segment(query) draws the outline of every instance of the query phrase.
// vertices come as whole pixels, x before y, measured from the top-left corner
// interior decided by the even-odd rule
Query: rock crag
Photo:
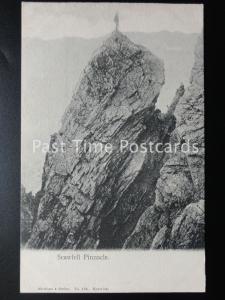
[[[142,248],[189,248],[202,247],[202,231],[204,227],[203,199],[204,195],[204,183],[203,164],[204,160],[203,121],[203,76],[201,81],[202,56],[197,46],[195,65],[193,69],[189,88],[185,92],[182,86],[178,90],[173,103],[166,114],[162,114],[155,105],[164,81],[164,63],[147,49],[130,41],[124,34],[115,31],[96,52],[84,70],[71,102],[63,117],[61,130],[51,136],[50,149],[46,156],[42,178],[42,187],[38,195],[38,202],[31,234],[26,246],[30,248],[67,249]],[[153,153],[137,151],[127,148],[121,151],[120,146],[121,140],[125,140],[131,145],[153,142],[153,144],[179,140],[197,141],[202,150],[197,155],[185,155],[180,152],[170,157],[162,151]],[[109,153],[105,151],[87,151],[86,144],[89,148],[92,143],[113,144],[113,150]],[[63,151],[54,152],[54,145],[63,145]],[[73,142],[79,140],[79,147]]]
[[[172,104],[170,109],[174,110],[174,114],[176,118],[176,127],[171,136],[170,140],[172,144],[178,142],[181,144],[189,142],[191,145],[196,144],[199,150],[197,153],[183,151],[179,150],[175,153],[167,155],[165,164],[160,171],[160,177],[157,182],[154,204],[148,207],[139,220],[134,230],[124,244],[124,248],[143,248],[160,249],[173,248],[177,249],[200,248],[204,247],[204,104],[203,43],[202,36],[200,36],[196,46],[195,55],[195,62],[192,70],[189,87],[185,91],[183,96],[179,99],[179,89],[174,101],[177,105]]]
[[[31,234],[33,221],[33,209],[34,195],[33,197],[32,193],[26,193],[24,186],[21,186],[21,216],[20,220],[21,236],[21,245],[24,246],[28,240]]]

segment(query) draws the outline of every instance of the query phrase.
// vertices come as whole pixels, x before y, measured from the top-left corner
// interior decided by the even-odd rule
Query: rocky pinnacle
[[[110,36],[94,54],[82,74],[71,101],[63,116],[61,130],[51,136],[50,145],[64,143],[64,152],[54,153],[52,146],[46,156],[42,177],[42,187],[38,194],[38,206],[32,231],[26,247],[30,248],[67,249],[140,248],[197,247],[202,245],[200,230],[203,192],[202,187],[202,175],[200,171],[203,157],[202,126],[203,87],[196,77],[201,65],[197,56],[189,88],[185,91],[181,89],[167,114],[163,114],[154,107],[164,82],[164,63],[147,49],[130,41],[127,37],[118,31],[114,31]],[[164,143],[172,139],[184,138],[198,139],[202,148],[201,157],[186,157],[178,156],[169,158],[163,153],[119,151],[120,140],[138,144],[151,142],[156,143]],[[113,145],[112,153],[100,152],[86,152],[84,144],[98,142],[105,144],[109,143]],[[191,210],[197,215],[195,231],[190,233],[186,225],[190,223],[189,216]],[[80,140],[79,152],[74,144],[74,140]],[[171,164],[179,165],[168,173]],[[193,235],[200,235],[193,242]],[[197,116],[192,114],[193,111],[199,111]]]

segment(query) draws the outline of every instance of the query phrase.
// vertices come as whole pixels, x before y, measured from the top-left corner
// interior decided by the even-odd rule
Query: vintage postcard
[[[203,4],[97,3],[41,3],[23,2],[22,7],[22,72],[21,201],[21,234],[20,287],[22,293],[67,293],[164,292],[205,292],[204,211],[204,111]]]

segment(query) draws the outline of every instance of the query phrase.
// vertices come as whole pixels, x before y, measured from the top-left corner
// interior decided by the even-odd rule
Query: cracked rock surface
[[[179,150],[175,153],[168,155],[165,159],[165,163],[160,171],[160,176],[156,183],[155,199],[154,203],[143,213],[131,235],[127,239],[124,244],[123,248],[146,248],[157,249],[161,248],[165,249],[170,248],[179,249],[200,248],[204,248],[204,97],[203,74],[203,43],[202,36],[200,36],[197,43],[195,53],[195,62],[192,70],[189,87],[185,90],[183,95],[178,99],[179,94],[182,88],[178,89],[174,102],[168,110],[174,110],[174,114],[176,118],[176,127],[171,135],[170,140],[173,145],[177,142],[195,144],[199,150],[196,154],[193,151],[187,152]]]
[[[42,187],[38,194],[38,205],[36,210],[31,235],[25,247],[31,248],[66,249],[141,248],[187,248],[202,246],[201,231],[204,226],[204,207],[201,201],[204,194],[204,186],[202,166],[204,160],[203,121],[203,83],[200,79],[201,55],[197,46],[195,65],[192,72],[190,86],[185,92],[182,86],[178,90],[173,103],[165,115],[154,107],[164,81],[164,63],[147,49],[130,41],[126,36],[119,32],[114,32],[95,53],[85,69],[75,90],[72,100],[63,117],[61,129],[51,136],[50,149],[46,156],[42,178]],[[179,139],[196,141],[202,146],[198,156],[187,156],[180,152],[170,157],[164,152],[133,152],[128,149],[120,150],[120,140],[126,140],[130,143],[164,143]],[[113,145],[112,153],[91,151],[86,151],[85,144],[99,142],[105,145],[109,143]],[[54,152],[53,144],[59,145],[64,142],[64,152]],[[80,140],[78,152],[73,140]],[[191,223],[193,215],[195,223]]]
[[[31,193],[27,193],[23,185],[21,188],[21,215],[20,219],[21,239],[21,243],[22,245],[26,244],[26,243],[30,236],[32,229],[33,217],[33,213],[32,206],[34,199],[33,195]]]

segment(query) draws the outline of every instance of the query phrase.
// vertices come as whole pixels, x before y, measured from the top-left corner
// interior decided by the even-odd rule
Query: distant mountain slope
[[[44,155],[39,152],[32,155],[32,139],[40,139],[45,142],[49,142],[49,137],[51,133],[57,131],[59,127],[61,118],[66,107],[70,102],[74,87],[79,78],[84,67],[91,58],[93,53],[101,44],[106,37],[91,39],[78,38],[74,37],[55,40],[23,39],[22,48],[22,84],[23,88],[22,101],[22,149],[23,153],[22,162],[22,181],[27,190],[37,191],[40,187],[41,181],[41,175],[44,158]],[[158,101],[158,106],[164,110],[167,105],[172,100],[174,93],[182,80],[185,84],[189,81],[189,77],[194,58],[194,48],[198,34],[187,34],[176,32],[172,32],[163,31],[156,33],[125,33],[129,38],[136,43],[144,45],[159,57],[164,60],[165,70],[165,78],[166,82],[160,94]]]

